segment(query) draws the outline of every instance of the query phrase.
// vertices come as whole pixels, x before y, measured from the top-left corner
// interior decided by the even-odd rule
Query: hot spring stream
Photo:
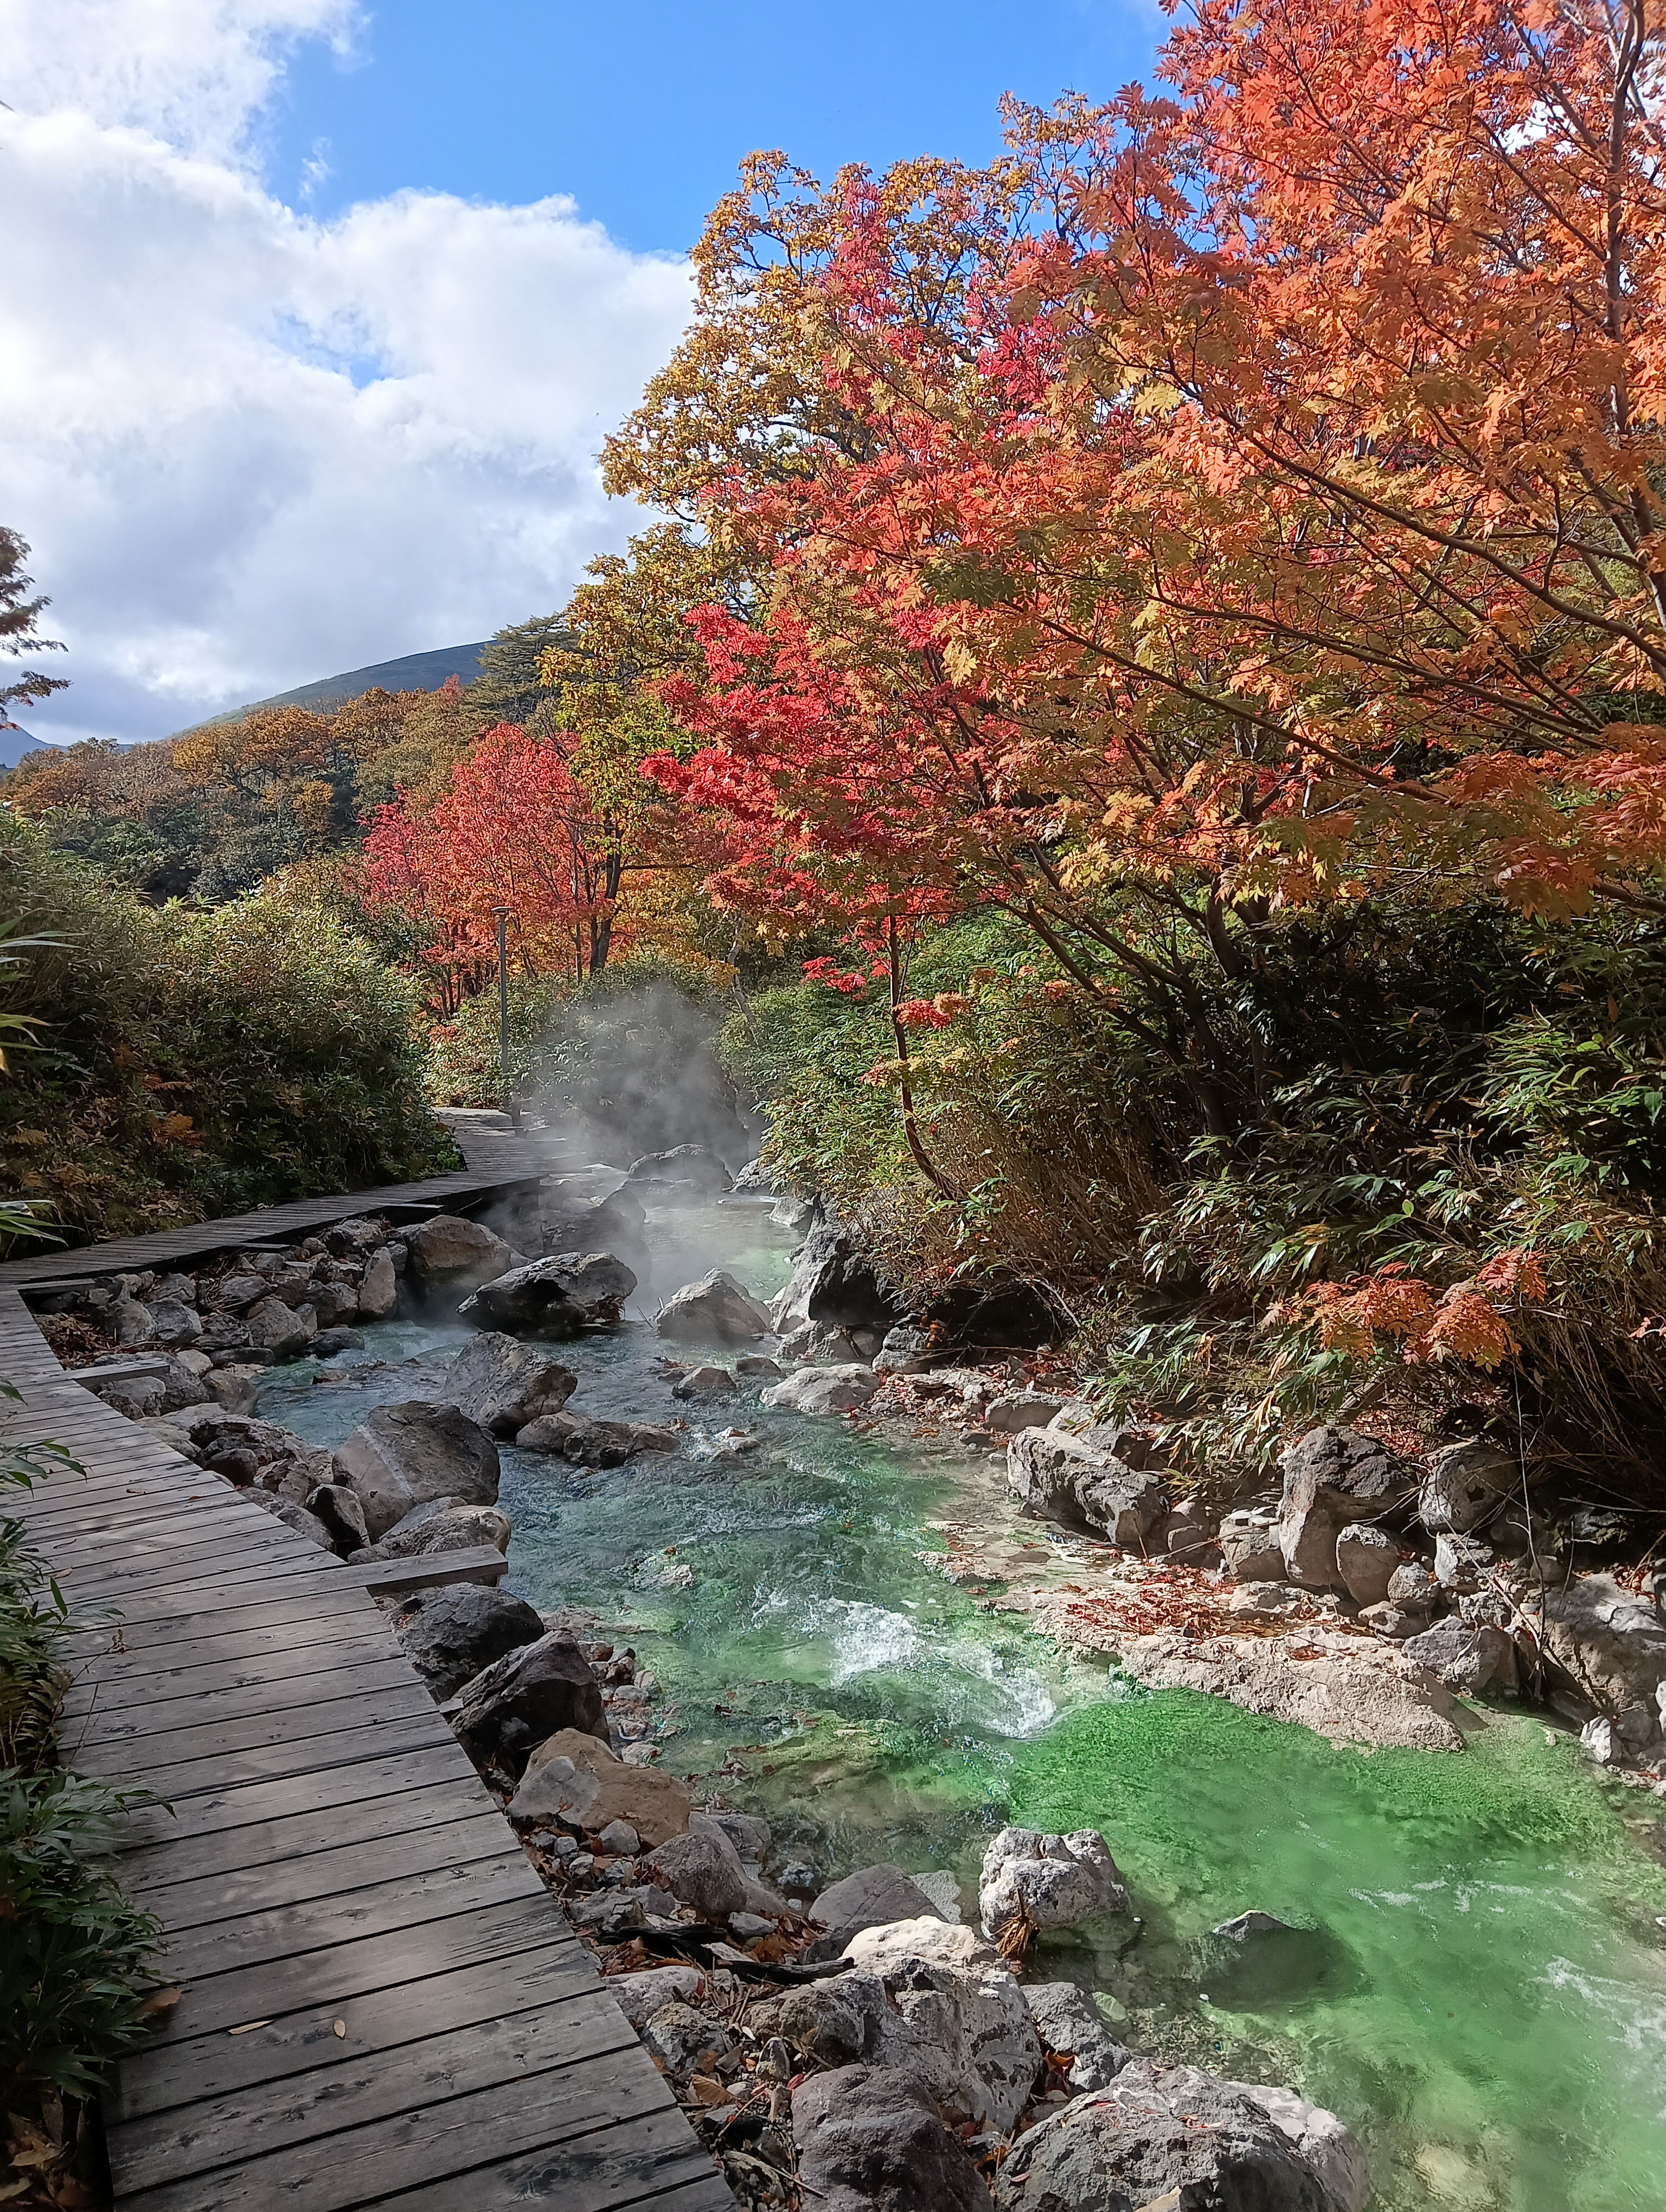
[[[515,1526],[507,1584],[541,1608],[582,1606],[627,1636],[665,1689],[666,1767],[704,1777],[735,1808],[760,1811],[830,1878],[875,1858],[956,1869],[970,1902],[985,1842],[1000,1823],[1104,1831],[1141,1918],[1101,1945],[1056,1940],[1037,1948],[1031,1974],[1095,1989],[1129,2044],[1249,2079],[1287,2081],[1341,2114],[1365,2141],[1381,2205],[1395,2212],[1658,2212],[1666,2203],[1666,1875],[1648,1851],[1657,1808],[1598,1778],[1566,1738],[1498,1708],[1463,1754],[1359,1753],[1190,1692],[1149,1692],[1076,1663],[932,1571],[939,1522],[991,1478],[982,1462],[851,1434],[842,1421],[763,1412],[752,1396],[693,1409],[687,1456],[597,1474],[504,1449],[502,1502]],[[465,1330],[393,1322],[367,1329],[362,1382],[314,1387],[311,1362],[274,1370],[258,1410],[314,1440],[337,1443],[375,1401],[424,1395]],[[649,1214],[654,1276],[639,1311],[717,1263],[767,1297],[786,1280],[792,1239],[753,1204]],[[652,1365],[660,1341],[641,1322],[559,1350],[581,1376],[574,1411],[660,1422],[679,1411]],[[1216,1922],[1254,1906],[1320,1932],[1297,1987],[1226,1982],[1198,1942]],[[703,1438],[733,1422],[763,1435],[757,1453],[714,1462]]]

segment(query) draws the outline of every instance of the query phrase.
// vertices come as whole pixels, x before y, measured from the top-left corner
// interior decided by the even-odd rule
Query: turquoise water
[[[1655,1804],[1602,1781],[1534,1715],[1497,1710],[1463,1754],[1358,1753],[1189,1692],[1152,1693],[1073,1662],[934,1571],[942,1541],[932,1526],[989,1487],[987,1465],[762,1409],[751,1397],[701,1410],[687,1456],[594,1475],[506,1450],[502,1498],[515,1525],[509,1583],[543,1608],[578,1604],[623,1631],[665,1687],[666,1766],[701,1776],[732,1805],[768,1813],[793,1850],[836,1873],[877,1856],[958,1871],[969,1896],[988,1833],[1003,1821],[1103,1830],[1131,1887],[1139,1923],[1048,1945],[1031,1970],[1093,1988],[1130,2043],[1255,2079],[1286,2080],[1341,2112],[1365,2140],[1383,2206],[1481,2212],[1657,2212],[1666,2202],[1666,1886]],[[312,1385],[310,1367],[285,1370],[265,1389],[262,1410],[323,1441],[338,1439],[372,1401],[423,1389],[462,1331],[389,1324],[366,1351],[395,1361],[350,1389]],[[720,1261],[765,1295],[785,1276],[787,1239],[756,1208],[721,1207],[654,1224],[660,1292]],[[659,1342],[641,1322],[564,1352],[582,1375],[575,1408],[660,1420],[677,1409],[651,1363]],[[1250,1985],[1206,1931],[1252,1905],[1315,1931],[1305,1956],[1280,1986]],[[756,1453],[714,1458],[715,1432],[734,1421],[761,1437]]]

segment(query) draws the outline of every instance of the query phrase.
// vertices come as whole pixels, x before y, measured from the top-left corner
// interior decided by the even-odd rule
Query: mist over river
[[[1341,2113],[1365,2142],[1381,2205],[1396,2212],[1657,2212],[1666,2201],[1666,1878],[1655,1801],[1597,1777],[1565,1733],[1497,1705],[1462,1754],[1354,1752],[1189,1692],[1150,1692],[1074,1660],[937,1572],[944,1525],[975,1504],[987,1516],[996,1474],[986,1459],[760,1407],[755,1394],[684,1410],[654,1370],[654,1309],[680,1284],[721,1263],[766,1297],[786,1279],[793,1239],[755,1202],[649,1212],[653,1273],[624,1326],[559,1348],[581,1376],[574,1412],[658,1423],[688,1411],[686,1454],[597,1473],[503,1447],[501,1502],[514,1524],[507,1584],[542,1609],[582,1607],[635,1650],[661,1684],[662,1764],[775,1824],[778,1842],[834,1875],[878,1858],[957,1871],[970,1907],[985,1842],[1001,1823],[1102,1829],[1130,1888],[1138,1923],[1037,1946],[1032,1978],[1073,1978],[1097,1994],[1123,2041],[1245,2079],[1286,2081]],[[337,1443],[374,1402],[431,1394],[464,1326],[372,1326],[344,1382],[317,1382],[313,1362],[272,1370],[259,1411],[318,1443]],[[1252,1907],[1317,1932],[1302,1974],[1286,1984],[1224,1979],[1210,1927]],[[759,1436],[757,1450],[726,1457],[714,1439],[733,1424]]]

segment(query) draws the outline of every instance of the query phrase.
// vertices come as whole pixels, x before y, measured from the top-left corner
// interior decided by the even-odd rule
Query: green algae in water
[[[1196,1939],[1219,1920],[1253,1906],[1335,1938],[1350,1965],[1347,1988],[1259,2015],[1212,2008],[1225,2039],[1260,2032],[1295,2050],[1304,2093],[1348,2116],[1366,2142],[1384,2205],[1448,2204],[1509,2212],[1644,2212],[1666,2203],[1666,1954],[1653,1915],[1666,1911],[1666,1881],[1631,1838],[1604,1786],[1529,1719],[1501,1716],[1460,1755],[1355,1753],[1218,1702],[1177,1692],[1104,1704],[1067,1715],[1043,1741],[1013,1748],[1007,1798],[1013,1820],[1046,1828],[1103,1827],[1147,1920],[1145,1971],[1179,1990],[1197,1966]]]

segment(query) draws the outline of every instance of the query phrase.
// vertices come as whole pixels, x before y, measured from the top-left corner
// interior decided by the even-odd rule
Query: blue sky
[[[1103,98],[1137,75],[1147,77],[1162,17],[1135,0],[851,0],[838,7],[764,4],[764,0],[644,0],[611,9],[561,0],[391,0],[375,8],[345,58],[314,43],[300,52],[269,121],[268,178],[282,196],[322,215],[411,185],[517,203],[565,192],[622,243],[639,250],[685,250],[747,151],[775,145],[823,178],[851,159],[877,166],[924,151],[980,161],[999,149],[998,100],[1006,90],[1045,103],[1066,88]]]
[[[1164,23],[1147,0],[861,0],[798,9],[755,0],[648,0],[611,11],[566,0],[0,0],[0,222],[8,240],[8,344],[0,349],[0,520],[25,536],[72,687],[27,716],[41,737],[143,738],[331,673],[474,638],[562,605],[593,558],[620,549],[647,517],[602,491],[598,450],[679,341],[692,301],[687,251],[747,151],[775,146],[824,179],[850,160],[877,167],[922,151],[981,161],[1000,148],[999,97],[1106,96],[1150,69]]]

